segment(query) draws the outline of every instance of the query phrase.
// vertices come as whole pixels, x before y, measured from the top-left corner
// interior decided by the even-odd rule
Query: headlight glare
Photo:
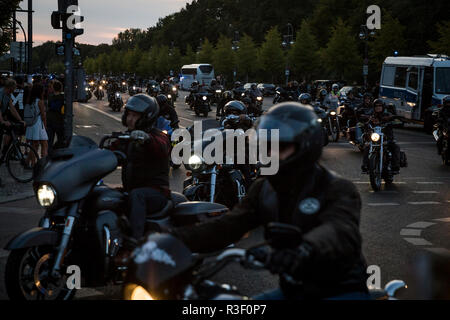
[[[126,300],[141,300],[139,301],[148,300],[154,300],[153,298],[148,291],[141,286],[130,284],[125,287],[125,291],[124,295]]]
[[[49,185],[43,184],[38,188],[37,193],[37,198],[41,206],[45,207],[49,207],[53,205],[54,202],[56,197],[56,193],[54,189]]]
[[[374,142],[378,142],[380,139],[381,138],[379,134],[377,133],[373,133],[371,136],[372,141]]]
[[[196,155],[192,155],[189,159],[188,164],[192,171],[194,171],[198,170],[202,167],[203,163],[203,159],[200,157]]]

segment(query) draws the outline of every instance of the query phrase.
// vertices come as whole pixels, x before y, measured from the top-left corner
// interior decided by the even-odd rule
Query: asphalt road
[[[414,292],[419,288],[414,271],[416,259],[425,253],[440,256],[450,255],[450,168],[443,166],[437,154],[433,138],[415,127],[394,130],[401,149],[407,153],[409,167],[401,170],[400,176],[396,176],[394,185],[378,193],[371,192],[368,176],[360,175],[361,154],[343,139],[338,143],[331,143],[326,147],[321,161],[323,165],[355,183],[361,194],[363,205],[361,217],[361,231],[363,239],[363,252],[368,264],[379,266],[381,271],[381,282],[383,286],[392,279],[403,279],[410,285],[403,298],[413,298],[418,297]],[[121,113],[112,112],[105,101],[96,101],[94,99],[85,104],[74,104],[74,130],[77,135],[86,135],[99,142],[103,134],[123,130],[120,120]],[[8,240],[20,231],[36,226],[42,212],[34,199],[30,199],[7,204],[0,205],[0,246],[4,246]],[[237,285],[243,294],[251,295],[276,287],[278,280],[267,272],[244,271],[239,265],[232,265],[225,269],[212,280]],[[114,288],[82,289],[77,295],[77,299],[120,299],[119,286]],[[176,107],[183,128],[193,124],[193,120],[200,120],[184,103],[185,93],[181,92]],[[181,192],[186,173],[184,168],[171,172],[170,186],[174,191]],[[262,241],[261,230],[255,230],[238,243],[238,247],[249,247]],[[3,275],[7,252],[0,250],[0,299],[7,299],[3,283]],[[118,171],[104,179],[109,184],[120,184],[120,172]],[[265,98],[264,109],[270,108],[272,98]],[[208,117],[215,118],[215,106]]]

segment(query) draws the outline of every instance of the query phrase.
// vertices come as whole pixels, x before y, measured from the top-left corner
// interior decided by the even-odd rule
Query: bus
[[[383,64],[380,85],[380,92],[379,97],[387,104],[392,104],[397,115],[401,117],[404,122],[409,122],[423,124],[426,132],[432,132],[433,118],[432,114],[437,108],[441,107],[443,98],[450,95],[450,61],[447,56],[430,54],[425,56],[407,57],[388,57]]]
[[[180,85],[182,90],[188,90],[191,86],[192,82],[197,81],[202,85],[209,85],[214,78],[215,77],[214,72],[214,67],[210,64],[193,64],[189,65],[184,65],[181,70]]]

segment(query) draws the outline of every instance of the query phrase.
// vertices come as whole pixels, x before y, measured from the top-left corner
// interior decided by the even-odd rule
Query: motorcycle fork
[[[64,259],[68,244],[72,234],[73,229],[76,219],[76,212],[78,208],[78,204],[76,204],[71,207],[68,215],[66,219],[64,228],[63,233],[60,244],[57,249],[57,253],[54,265],[52,269],[52,276],[57,277],[60,275],[60,269]]]
[[[380,140],[380,176],[383,172],[383,165],[384,149],[384,135],[381,135]]]
[[[215,195],[216,184],[217,176],[218,173],[216,168],[218,167],[214,166],[211,173],[211,178],[210,195],[210,202],[213,203],[214,203]]]

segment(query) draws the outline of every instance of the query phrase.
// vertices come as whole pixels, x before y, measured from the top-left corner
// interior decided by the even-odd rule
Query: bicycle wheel
[[[38,153],[36,151],[31,145],[24,143],[18,143],[12,145],[7,154],[6,159],[6,165],[11,176],[17,181],[21,183],[26,183],[32,181],[34,177],[34,166],[39,159]],[[32,159],[34,155],[34,160]]]

